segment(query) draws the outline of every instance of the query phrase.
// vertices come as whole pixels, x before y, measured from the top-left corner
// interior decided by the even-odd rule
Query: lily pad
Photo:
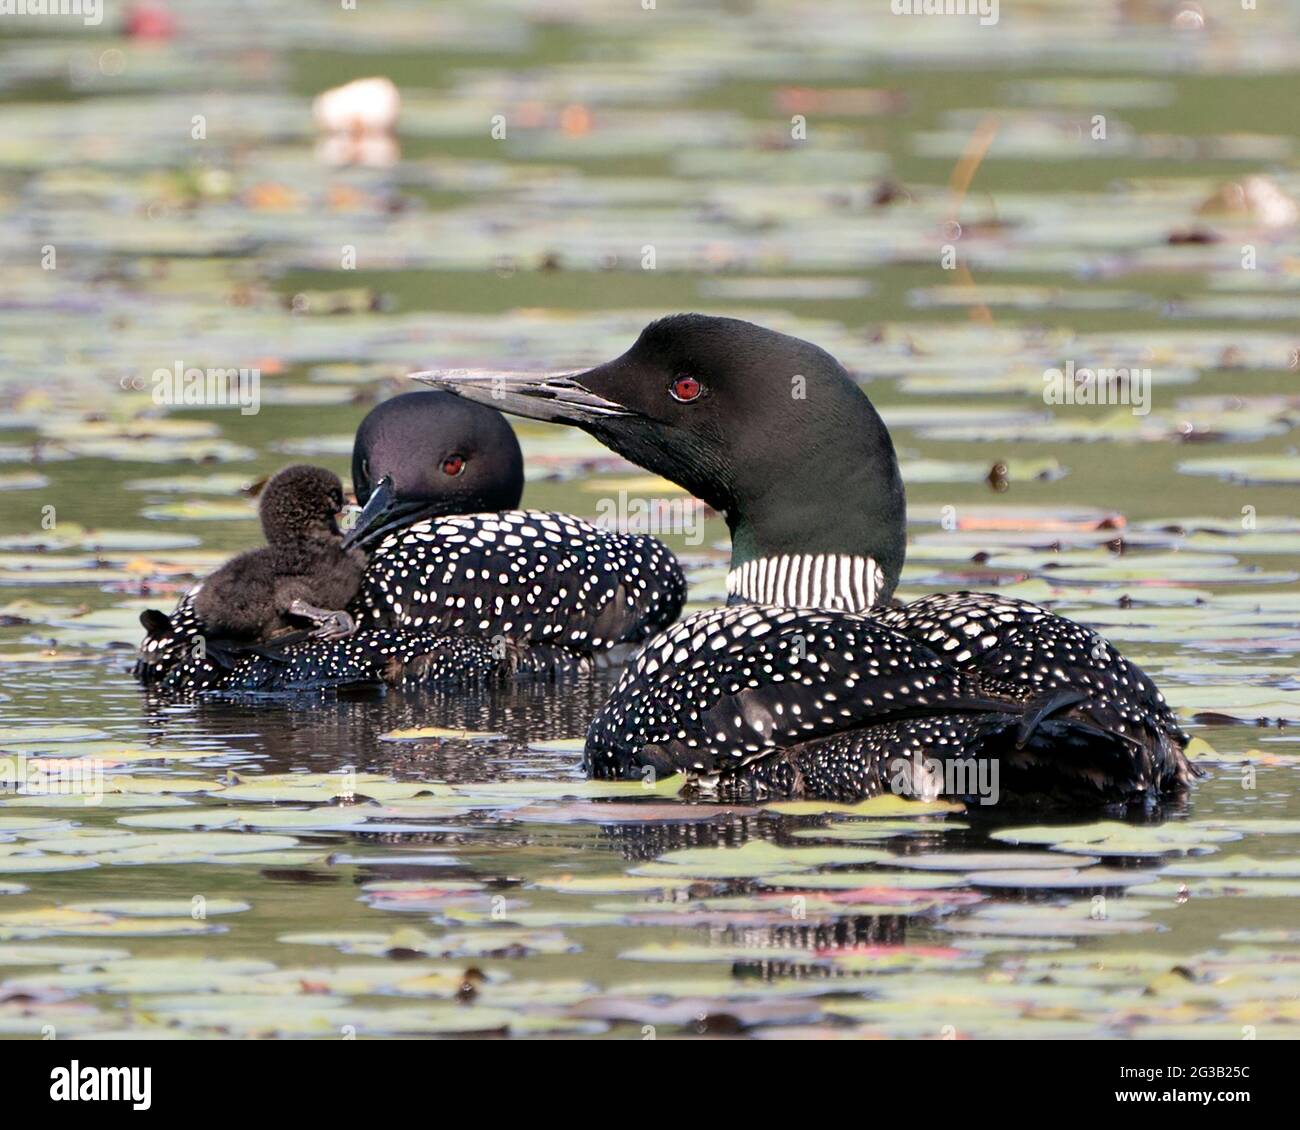
[[[1153,856],[1174,854],[1215,852],[1218,844],[1240,839],[1242,834],[1223,828],[1206,827],[1203,823],[1168,823],[1157,826],[1101,822],[1089,825],[1001,829],[992,833],[992,838],[1019,844],[1042,844],[1050,846],[1053,851],[1085,853],[1100,856]]]
[[[901,856],[889,856],[881,861],[884,865],[927,871],[948,871],[959,872],[1009,870],[1017,871],[1088,867],[1099,862],[1095,856],[1078,855],[1055,856],[1044,853],[1010,852],[955,852],[951,853],[923,853]]]
[[[693,878],[753,878],[827,866],[862,865],[886,861],[889,857],[885,851],[861,848],[780,847],[764,840],[751,840],[738,848],[689,848],[668,853],[655,862],[634,868],[631,874],[655,877],[689,876]]]

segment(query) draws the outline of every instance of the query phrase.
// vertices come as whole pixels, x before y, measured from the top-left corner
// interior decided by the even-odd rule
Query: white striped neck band
[[[884,573],[873,558],[841,554],[796,554],[765,557],[745,562],[728,573],[727,590],[729,595],[751,603],[786,607],[854,611],[862,611],[872,607],[882,595],[885,585]]]

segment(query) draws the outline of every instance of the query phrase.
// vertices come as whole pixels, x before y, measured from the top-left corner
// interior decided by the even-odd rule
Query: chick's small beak
[[[629,409],[590,390],[581,383],[582,373],[544,374],[462,369],[458,370],[432,370],[411,374],[414,379],[496,409],[532,419],[581,426],[613,418],[635,415]]]

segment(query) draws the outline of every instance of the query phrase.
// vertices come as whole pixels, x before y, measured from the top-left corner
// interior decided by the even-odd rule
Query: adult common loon
[[[807,342],[735,319],[686,314],[652,322],[625,355],[589,371],[558,377],[416,374],[427,382],[520,415],[576,425],[633,461],[680,484],[725,516],[733,539],[727,606],[694,614],[648,641],[589,726],[587,765],[596,776],[683,770],[723,789],[852,800],[884,792],[968,795],[970,776],[949,772],[969,760],[996,759],[1002,795],[1071,803],[1144,801],[1184,786],[1195,773],[1182,752],[1187,738],[1149,678],[1089,629],[1018,599],[966,592],[931,596],[904,606],[890,606],[905,556],[905,504],[900,469],[888,431],[870,401],[833,357]]]
[[[685,599],[685,582],[675,556],[655,538],[606,530],[567,514],[517,509],[523,489],[523,461],[515,434],[499,412],[441,392],[423,391],[398,396],[374,408],[358,428],[353,457],[354,481],[363,510],[344,544],[365,546],[371,552],[358,595],[347,608],[357,628],[346,640],[308,640],[236,656],[206,648],[206,628],[195,607],[204,589],[191,590],[170,617],[151,610],[142,617],[150,637],[142,643],[136,675],[169,691],[279,691],[359,684],[465,683],[518,675],[554,675],[587,669],[596,655],[620,643],[639,642],[676,620]]]

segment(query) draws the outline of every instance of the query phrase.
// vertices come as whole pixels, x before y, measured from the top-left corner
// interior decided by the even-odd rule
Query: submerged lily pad
[[[246,857],[251,853],[277,853],[296,846],[298,842],[294,837],[261,833],[216,831],[212,832],[178,832],[144,839],[136,845],[97,853],[93,858],[95,862],[107,865],[144,865],[164,863],[203,862],[222,856]]]
[[[966,830],[968,825],[952,822],[941,822],[929,820],[878,819],[843,821],[823,827],[797,829],[793,834],[795,839],[829,839],[838,841],[861,842],[884,839],[905,835],[931,835]]]
[[[964,876],[967,883],[977,887],[1013,889],[1076,889],[1128,887],[1152,882],[1157,877],[1152,873],[1125,871],[1097,867],[1080,870],[1075,868],[973,871]]]
[[[429,956],[462,957],[521,956],[532,953],[559,954],[573,952],[578,948],[561,934],[551,931],[536,931],[501,928],[431,937],[413,929],[406,929],[387,934],[369,932],[305,933],[284,935],[279,939],[282,944],[333,946],[345,953],[372,956],[396,956],[421,953]]]
[[[1058,852],[1076,852],[1102,856],[1149,856],[1216,851],[1218,844],[1240,839],[1242,834],[1223,828],[1206,827],[1203,823],[1169,823],[1157,826],[1138,826],[1114,822],[1102,822],[1088,825],[1001,829],[991,833],[993,838],[1019,844],[1043,844]]]
[[[1237,456],[1218,458],[1206,458],[1184,461],[1178,465],[1178,470],[1188,475],[1212,475],[1232,482],[1244,484],[1300,484],[1300,460],[1295,453],[1284,456]]]
[[[0,913],[0,940],[32,940],[51,937],[76,936],[129,936],[148,937],[194,935],[218,932],[220,928],[192,916],[117,915],[106,911],[95,911],[73,907],[59,907]]]
[[[98,866],[97,861],[81,856],[50,854],[32,852],[28,854],[0,854],[0,873],[17,874],[28,874],[86,869]]]
[[[941,930],[963,934],[1062,938],[1101,935],[1143,933],[1158,929],[1157,923],[1146,921],[1140,912],[1127,912],[1123,906],[1111,904],[1103,915],[1096,912],[1090,904],[1064,906],[999,904],[982,908],[965,917],[946,919],[938,925]]]
[[[118,823],[133,828],[183,829],[188,830],[234,828],[262,830],[269,829],[291,829],[297,831],[323,831],[350,828],[364,823],[375,810],[364,806],[348,807],[321,807],[309,809],[268,809],[260,806],[244,808],[222,807],[196,807],[183,810],[140,814],[118,818]]]
[[[881,862],[889,859],[888,852],[865,848],[781,847],[764,840],[751,840],[737,848],[689,848],[668,853],[655,862],[632,869],[634,875],[658,877],[690,876],[694,878],[753,878],[826,866],[859,865]]]
[[[696,881],[690,877],[648,876],[616,874],[603,876],[565,875],[535,879],[531,885],[544,889],[573,894],[615,894],[669,891],[689,889]]]
[[[866,817],[898,817],[913,818],[925,815],[941,815],[964,811],[964,805],[957,802],[938,800],[927,801],[911,799],[886,793],[854,804],[844,804],[815,800],[783,801],[772,802],[764,807],[768,810],[788,815],[801,816],[827,814],[839,814]]]
[[[683,773],[651,780],[511,780],[454,785],[450,788],[453,794],[468,800],[499,798],[527,800],[537,799],[663,797],[675,796],[686,786],[687,778]]]
[[[242,900],[201,897],[182,899],[114,899],[94,900],[68,904],[70,910],[97,912],[124,917],[174,917],[215,916],[242,912],[250,909],[250,905]]]
[[[1046,853],[1006,852],[955,852],[951,853],[925,853],[886,857],[882,862],[889,866],[929,871],[936,871],[1053,870],[1088,867],[1098,862],[1097,857],[1082,855],[1053,856]]]
[[[19,944],[9,943],[0,943],[0,966],[25,966],[70,965],[78,962],[101,963],[123,959],[129,956],[128,951],[119,949],[50,943]]]
[[[447,740],[464,741],[484,741],[500,739],[503,735],[494,733],[459,730],[435,727],[419,727],[409,729],[395,730],[379,735],[379,740],[384,741]]]
[[[363,796],[378,800],[398,800],[426,795],[447,795],[451,791],[445,786],[415,782],[400,782],[379,774],[341,772],[337,773],[293,773],[237,776],[232,784],[220,786],[222,799],[268,803],[323,803],[339,798],[347,799],[356,796]]]
[[[1169,865],[1162,873],[1166,876],[1205,878],[1262,878],[1295,879],[1300,878],[1300,858],[1286,857],[1260,859],[1245,855],[1228,855],[1210,859],[1184,861]],[[0,868],[5,861],[0,857]]]

